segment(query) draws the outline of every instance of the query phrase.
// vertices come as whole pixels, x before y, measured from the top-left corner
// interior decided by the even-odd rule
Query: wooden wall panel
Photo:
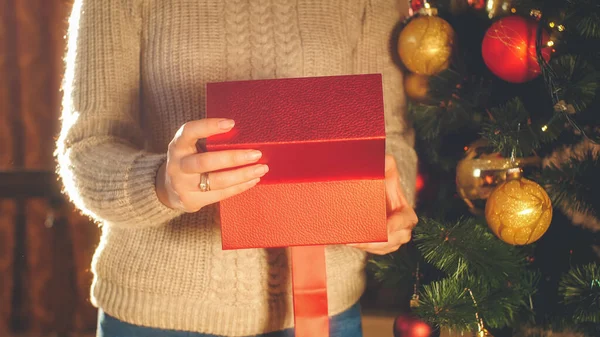
[[[35,170],[52,169],[52,155],[53,149],[52,140],[55,130],[56,108],[51,100],[51,92],[58,89],[53,84],[53,73],[50,61],[53,57],[52,47],[49,40],[47,1],[27,0],[15,1],[15,9],[17,24],[17,45],[18,65],[20,72],[20,115],[23,127],[24,161],[24,169]],[[51,297],[56,289],[51,289],[52,267],[52,247],[54,238],[50,230],[45,229],[44,224],[47,215],[50,211],[44,199],[28,199],[25,204],[26,216],[25,220],[27,277],[28,283],[26,297],[28,312],[28,328],[31,333],[38,335],[47,334],[53,330],[54,322]]]
[[[15,4],[18,32],[18,64],[20,71],[21,84],[20,93],[21,117],[24,130],[24,145],[25,155],[24,160],[25,168],[31,170],[52,170],[55,166],[52,154],[54,150],[53,140],[58,131],[58,114],[59,108],[56,96],[59,90],[58,75],[59,69],[55,69],[55,59],[59,58],[52,43],[50,31],[53,27],[50,26],[50,21],[53,16],[54,1],[24,0],[17,0]]]
[[[14,241],[14,226],[16,210],[16,202],[7,200],[0,200],[0,336],[7,336],[10,326],[10,322],[12,314],[13,285],[14,257],[13,252],[15,248]]]
[[[19,149],[18,142],[18,129],[15,133],[15,123],[18,119],[19,108],[18,103],[18,88],[19,74],[16,65],[16,54],[11,52],[15,48],[16,40],[15,33],[14,8],[11,0],[0,0],[0,74],[2,74],[2,81],[0,85],[0,170],[8,170],[13,168],[19,158],[16,153]],[[11,326],[14,279],[15,226],[17,207],[15,200],[0,199],[0,336],[7,336]]]
[[[67,203],[51,198],[28,198],[0,199],[0,336],[12,335],[5,330],[30,335],[80,335],[95,330],[96,310],[90,305],[89,296],[92,276],[89,270],[93,253],[98,241],[99,229]],[[0,171],[15,170],[53,171],[56,167],[53,155],[55,138],[58,134],[61,97],[60,86],[64,67],[63,62],[66,43],[65,38],[72,0],[0,0],[0,135]]]
[[[90,304],[90,289],[93,277],[90,268],[92,258],[99,241],[100,234],[100,230],[96,225],[92,224],[86,216],[81,215],[73,209],[71,205],[65,206],[65,215],[70,228],[71,240],[73,246],[75,278],[77,294],[75,306],[74,327],[74,331],[82,333],[92,331],[96,328],[97,310]]]

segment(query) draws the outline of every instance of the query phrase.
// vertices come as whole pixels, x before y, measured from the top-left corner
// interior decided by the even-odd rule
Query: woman
[[[390,33],[400,16],[394,0],[76,0],[70,22],[64,89],[63,125],[57,151],[60,173],[68,195],[79,208],[102,225],[102,236],[93,261],[92,303],[100,308],[98,335],[103,336],[284,336],[292,335],[293,317],[286,249],[222,251],[215,203],[253,187],[269,168],[263,165],[239,166],[256,162],[261,154],[255,151],[196,153],[196,141],[229,130],[236,121],[204,119],[205,83],[222,81],[368,73],[383,73],[384,83],[388,154],[386,165],[387,196],[390,207],[388,243],[327,247],[328,289],[332,336],[361,337],[359,299],[365,286],[364,270],[367,252],[385,255],[408,241],[417,219],[411,207],[417,161],[405,123],[401,73],[394,67],[387,47]],[[403,197],[402,190],[406,191],[410,202]]]

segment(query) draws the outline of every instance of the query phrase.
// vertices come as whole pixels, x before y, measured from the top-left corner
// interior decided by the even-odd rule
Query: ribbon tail
[[[327,287],[325,257],[325,246],[300,246],[291,248],[292,276],[292,283],[295,325],[295,337],[329,337],[329,324],[327,294]]]

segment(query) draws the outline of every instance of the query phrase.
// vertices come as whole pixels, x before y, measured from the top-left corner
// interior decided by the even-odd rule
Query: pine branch
[[[415,313],[423,319],[431,324],[454,330],[461,332],[471,331],[477,327],[477,321],[475,315],[477,311],[466,289],[471,285],[461,279],[449,279],[447,278],[424,286],[420,294],[419,306],[414,309]]]
[[[426,261],[437,268],[454,277],[458,277],[467,274],[474,275],[483,279],[492,284],[505,284],[509,281],[513,281],[522,275],[525,259],[516,248],[505,244],[494,236],[487,227],[483,225],[473,218],[461,218],[455,224],[444,223],[428,218],[422,218],[415,230],[415,243]]]
[[[600,323],[600,265],[596,264],[589,264],[582,267],[574,268],[561,278],[559,289],[563,297],[563,300],[566,305],[570,306],[573,312],[573,317],[577,323]]]
[[[569,26],[575,27],[575,28],[584,38],[593,38],[597,39],[600,38],[600,3],[596,0],[567,0],[568,5],[565,18],[565,23]]]
[[[598,191],[600,191],[600,156],[594,154],[590,151],[585,154],[582,159],[572,158],[559,166],[553,165],[544,169],[543,170],[537,180],[547,191],[554,205],[560,205],[564,208],[595,216],[600,213],[600,198],[598,198]]]
[[[549,63],[553,71],[553,82],[558,89],[557,94],[560,100],[563,100],[574,107],[576,112],[584,110],[592,103],[596,95],[596,92],[599,87],[600,75],[588,62],[576,56],[570,55],[565,55],[554,59]]]
[[[412,103],[411,111],[416,131],[420,138],[427,140],[432,140],[444,135],[456,132],[462,128],[477,127],[481,118],[476,108],[489,94],[484,84],[475,80],[465,81],[457,70],[448,69],[440,74],[430,77],[428,81],[428,97],[424,103]]]
[[[494,328],[506,326],[511,323],[519,312],[526,304],[526,299],[530,295],[524,291],[534,288],[534,285],[521,286],[517,285],[492,287],[482,279],[468,276],[459,278],[447,278],[424,286],[420,296],[420,305],[415,311],[418,315],[429,322],[454,330],[463,331],[476,329],[477,325],[477,316],[483,319],[486,326]],[[470,289],[474,297],[471,297]]]
[[[496,151],[501,153],[505,156],[510,156],[513,152],[518,157],[529,156],[533,150],[539,148],[541,140],[539,136],[540,132],[534,130],[530,121],[530,115],[519,98],[515,98],[504,105],[491,109],[490,114],[490,119],[483,123],[481,135],[490,141],[490,145],[494,147]]]
[[[415,263],[411,263],[409,256],[405,248],[407,246],[403,246],[401,249],[394,253],[381,256],[375,256],[370,259],[368,267],[377,282],[389,287],[396,287],[403,284],[412,283],[414,279],[414,272],[416,268]]]

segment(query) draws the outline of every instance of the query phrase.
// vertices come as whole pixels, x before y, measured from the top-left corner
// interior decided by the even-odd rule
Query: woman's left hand
[[[399,173],[394,158],[390,155],[386,155],[385,162],[385,176],[386,198],[388,217],[387,221],[388,241],[379,243],[371,243],[349,244],[349,246],[357,248],[373,254],[384,255],[398,250],[401,245],[408,243],[411,239],[412,233],[412,229],[416,226],[418,219],[413,209],[408,203],[402,191],[399,180]]]

